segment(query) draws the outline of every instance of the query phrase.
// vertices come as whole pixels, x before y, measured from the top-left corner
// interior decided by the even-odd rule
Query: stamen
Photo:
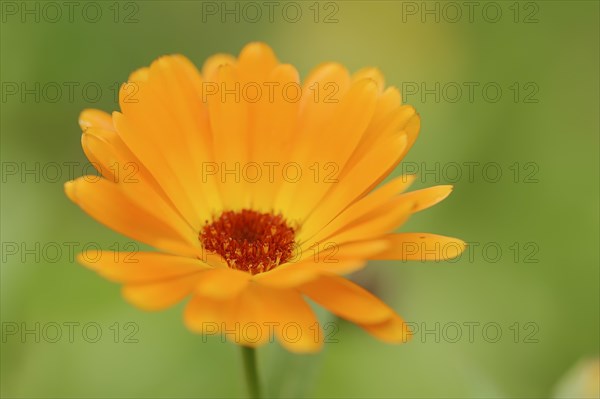
[[[268,271],[291,259],[294,247],[295,230],[290,227],[282,216],[269,213],[261,213],[251,210],[244,210],[238,212],[228,211],[224,212],[210,224],[207,220],[205,225],[200,232],[199,238],[206,250],[220,255],[227,263],[230,268],[244,271],[254,274]]]

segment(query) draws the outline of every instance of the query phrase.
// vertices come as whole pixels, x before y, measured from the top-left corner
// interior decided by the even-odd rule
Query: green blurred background
[[[74,162],[74,176],[86,174],[77,119],[82,108],[116,109],[113,86],[135,69],[166,53],[183,53],[199,65],[213,52],[237,53],[248,41],[263,40],[274,48],[280,60],[297,65],[303,76],[320,61],[336,60],[355,70],[365,66],[378,66],[389,84],[403,88],[406,101],[416,106],[424,121],[420,137],[398,172],[417,170],[421,176],[415,187],[454,183],[454,194],[443,203],[413,218],[402,230],[456,235],[473,244],[457,262],[372,265],[355,277],[420,329],[410,344],[395,346],[380,343],[353,325],[340,322],[336,340],[315,356],[290,355],[274,344],[258,352],[262,376],[272,395],[331,397],[548,397],[554,395],[560,380],[580,360],[599,356],[598,177],[599,41],[599,3],[595,1],[476,2],[471,17],[464,3],[430,2],[360,1],[278,3],[271,22],[261,1],[262,17],[254,23],[254,10],[239,2],[241,21],[205,13],[222,4],[190,1],[111,2],[76,2],[72,18],[60,1],[61,17],[44,2],[2,2],[1,51],[2,264],[1,270],[1,397],[236,397],[245,395],[239,349],[216,338],[205,339],[187,332],[181,320],[182,306],[158,313],[141,312],[123,301],[117,287],[72,262],[69,249],[97,243],[104,248],[125,249],[130,241],[94,222],[66,199],[61,186],[70,178],[67,162]],[[71,343],[64,323],[78,323]],[[39,343],[34,333],[21,337],[22,328],[34,329],[39,325]],[[54,323],[61,326],[62,337],[54,343]],[[97,343],[86,342],[94,338],[96,325],[103,333]],[[38,96],[22,92],[39,84]],[[439,91],[422,96],[424,88],[434,90],[438,81]],[[61,99],[56,100],[55,85],[62,86]],[[75,85],[73,98],[69,98],[68,81]],[[475,162],[472,177],[465,163]],[[93,323],[83,338],[82,326]],[[298,7],[303,15],[293,23]],[[126,343],[128,332],[137,342]],[[468,85],[475,85],[470,99]]]

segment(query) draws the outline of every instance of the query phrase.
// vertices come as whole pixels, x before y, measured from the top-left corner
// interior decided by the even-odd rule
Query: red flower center
[[[224,212],[211,223],[207,223],[200,232],[199,238],[206,250],[218,254],[226,261],[230,268],[244,271],[255,274],[270,270],[291,259],[294,248],[294,229],[289,226],[281,215],[275,215],[271,213],[261,213],[251,210],[243,210],[238,212],[228,211]]]

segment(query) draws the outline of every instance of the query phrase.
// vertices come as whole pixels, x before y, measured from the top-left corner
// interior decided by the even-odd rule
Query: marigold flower
[[[362,268],[368,260],[423,260],[455,257],[465,248],[461,240],[425,233],[393,233],[413,214],[440,202],[451,192],[451,186],[441,186],[405,193],[414,176],[401,176],[381,185],[415,142],[421,121],[413,106],[402,104],[397,88],[386,88],[380,71],[370,67],[351,75],[343,66],[332,62],[320,65],[301,83],[296,68],[279,62],[267,44],[252,43],[245,46],[238,58],[218,54],[206,60],[201,73],[182,55],[165,56],[132,74],[119,93],[120,112],[107,113],[97,110],[84,110],[80,117],[83,150],[103,177],[85,176],[65,184],[66,195],[93,218],[120,233],[156,248],[159,252],[126,253],[102,251],[98,259],[80,255],[78,261],[111,281],[122,284],[124,298],[141,309],[162,310],[190,297],[184,312],[185,325],[192,331],[205,334],[230,331],[250,323],[257,331],[251,334],[226,334],[235,343],[254,347],[267,343],[272,332],[288,350],[299,352],[317,351],[323,343],[316,317],[305,298],[309,298],[335,314],[358,325],[374,336],[388,342],[405,342],[410,334],[401,317],[372,294],[342,276]],[[285,327],[291,323],[298,328],[291,340]]]

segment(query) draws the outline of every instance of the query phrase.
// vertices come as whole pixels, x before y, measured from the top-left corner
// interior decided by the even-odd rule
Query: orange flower
[[[368,67],[352,75],[340,64],[328,63],[316,67],[302,83],[294,66],[280,63],[267,45],[253,42],[244,48],[238,58],[218,54],[206,60],[201,74],[183,55],[166,56],[133,73],[120,92],[121,112],[83,111],[80,118],[83,149],[103,177],[84,176],[64,185],[67,196],[89,215],[114,230],[163,252],[125,253],[102,252],[97,260],[80,255],[78,261],[111,281],[122,284],[125,299],[145,310],[161,310],[190,297],[183,319],[191,331],[207,334],[224,332],[229,339],[246,346],[259,346],[274,336],[290,351],[312,352],[323,345],[316,318],[305,296],[386,342],[404,342],[410,334],[399,315],[367,291],[341,276],[363,267],[368,259],[410,260],[439,259],[457,256],[465,248],[461,240],[425,233],[392,233],[414,213],[438,203],[451,192],[450,185],[403,193],[414,177],[402,175],[375,189],[398,164],[417,138],[421,120],[412,106],[402,104],[397,88],[386,88],[379,70]]]

